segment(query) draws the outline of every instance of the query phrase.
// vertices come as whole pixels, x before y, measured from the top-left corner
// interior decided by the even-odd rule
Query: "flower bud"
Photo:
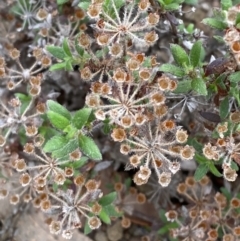
[[[101,6],[98,4],[93,4],[89,5],[87,13],[90,18],[98,18],[101,11]]]
[[[188,136],[187,132],[181,129],[179,129],[178,131],[177,129],[176,135],[176,139],[178,143],[182,143],[181,144],[186,142],[188,138]]]
[[[126,133],[124,129],[122,128],[114,128],[112,133],[111,136],[115,142],[121,142],[125,140],[126,138]]]
[[[92,217],[88,218],[88,224],[90,228],[90,229],[95,230],[93,229],[97,229],[101,226],[101,222],[100,219],[94,216],[95,217]]]
[[[158,183],[159,181],[159,184],[163,187],[167,187],[171,181],[171,173],[169,172],[163,172],[159,175],[158,179],[159,177]]]
[[[20,177],[19,182],[20,180],[20,184],[23,186],[26,186],[30,184],[28,183],[30,183],[32,178],[30,176],[28,173],[23,173]]]
[[[15,48],[11,50],[10,50],[9,54],[12,59],[14,59],[14,60],[19,58],[20,56],[20,51]]]
[[[156,31],[152,31],[150,32],[145,34],[144,39],[147,44],[150,45],[154,44],[158,39],[158,35],[154,32]]]

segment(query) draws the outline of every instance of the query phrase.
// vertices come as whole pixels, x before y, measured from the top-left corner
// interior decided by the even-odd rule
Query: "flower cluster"
[[[96,20],[95,28],[99,34],[98,35],[97,40],[98,44],[103,45],[112,44],[116,42],[120,44],[125,47],[131,39],[134,43],[138,42],[143,44],[152,45],[158,40],[158,36],[155,31],[146,32],[145,31],[153,28],[159,21],[159,15],[156,13],[147,13],[151,3],[147,0],[141,0],[138,4],[136,13],[135,6],[136,6],[135,1],[127,2],[124,6],[124,10],[123,17],[121,17],[116,5],[117,1],[111,0],[112,7],[114,11],[114,16],[110,16],[107,10],[108,10],[109,6],[103,6],[103,1],[97,1],[93,0],[88,9],[87,13],[89,17]],[[138,36],[140,32],[144,36]]]
[[[240,43],[239,41],[240,37],[239,33],[239,29],[238,25],[236,25],[237,18],[240,12],[240,6],[238,5],[237,5],[228,9],[228,10],[226,13],[226,19],[228,26],[228,28],[223,38],[224,38],[224,40],[229,47],[231,51],[235,58],[237,64],[239,65],[240,61]]]
[[[28,99],[28,101],[24,103],[23,108],[22,108],[20,99],[17,97],[11,99],[7,105],[0,101],[0,115],[2,119],[0,123],[0,146],[4,146],[6,143],[6,141],[11,134],[15,134],[19,131],[21,127],[24,127],[26,136],[33,136],[37,134],[38,127],[40,124],[38,117],[45,112],[45,103],[39,102],[35,107],[35,98],[33,97]]]
[[[42,77],[40,73],[44,68],[48,68],[51,64],[51,58],[44,54],[42,49],[38,48],[34,49],[32,54],[35,59],[34,63],[28,68],[24,68],[21,63],[20,60],[20,51],[15,48],[9,51],[9,55],[15,62],[18,68],[19,69],[9,68],[8,68],[5,62],[5,58],[0,58],[0,78],[4,80],[7,80],[7,86],[9,90],[12,90],[19,86],[23,82],[27,83],[31,86],[29,90],[29,92],[32,96],[36,96],[40,94],[41,88]]]
[[[124,142],[121,146],[120,150],[122,154],[130,154],[129,162],[131,168],[139,168],[134,177],[134,182],[138,185],[146,184],[153,170],[157,174],[159,184],[164,187],[168,186],[171,180],[171,176],[177,172],[180,168],[180,164],[179,160],[191,160],[194,156],[195,150],[190,146],[181,144],[186,143],[188,135],[187,135],[186,131],[176,127],[174,120],[161,120],[161,119],[156,122],[148,122],[144,125],[140,127],[136,127],[128,133],[122,128],[115,128],[111,136],[115,141]]]
[[[100,183],[94,180],[90,180],[86,181],[83,175],[79,175],[74,178],[74,183],[76,186],[76,192],[69,189],[65,192],[60,190],[56,193],[48,192],[48,199],[42,201],[40,205],[42,210],[47,213],[58,213],[58,221],[53,220],[50,224],[50,232],[54,234],[58,234],[62,233],[63,238],[70,239],[72,236],[72,230],[82,227],[82,220],[80,219],[86,218],[89,226],[92,229],[98,229],[101,225],[101,220],[96,216],[100,214],[102,208],[100,204],[96,201],[102,196],[102,192],[99,188]]]
[[[180,219],[177,211],[171,210],[165,214],[168,221],[172,222],[175,221],[179,227],[171,230],[172,237],[187,241],[188,240],[216,240],[221,237],[223,241],[232,240],[237,240],[240,235],[240,225],[238,216],[238,212],[240,205],[240,199],[236,197],[232,197],[228,202],[227,198],[222,193],[218,192],[214,194],[211,188],[211,183],[208,177],[205,176],[200,182],[196,182],[193,177],[188,177],[184,183],[180,183],[177,188],[178,192],[186,197],[189,202],[193,204],[187,214],[183,212]]]
[[[238,175],[235,169],[233,169],[233,162],[239,164],[240,158],[240,146],[238,138],[238,132],[236,128],[240,121],[239,117],[240,115],[238,111],[230,113],[230,122],[226,122],[218,124],[216,128],[216,131],[220,137],[216,140],[212,140],[212,143],[209,142],[203,146],[203,154],[207,159],[212,160],[216,162],[222,160],[223,175],[225,179],[232,182],[235,181]]]
[[[138,193],[137,189],[132,187],[128,188],[127,187],[127,186],[120,182],[118,182],[114,184],[114,188],[117,193],[117,198],[115,202],[116,207],[119,212],[122,213],[122,217],[121,224],[123,228],[129,228],[131,225],[131,220],[129,217],[133,215],[135,210],[138,205],[142,205],[146,203],[146,198],[145,194],[141,193]]]

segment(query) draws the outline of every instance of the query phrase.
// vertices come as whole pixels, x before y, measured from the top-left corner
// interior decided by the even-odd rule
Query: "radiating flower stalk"
[[[176,223],[178,227],[171,230],[171,236],[183,241],[218,240],[231,241],[240,239],[239,207],[240,203],[238,194],[228,198],[218,190],[214,192],[209,178],[205,176],[197,181],[188,173],[184,183],[177,184],[177,191],[184,199],[184,205],[179,198],[180,211],[171,199],[174,195],[165,193],[173,178],[179,182],[175,175],[178,171],[182,178],[185,174],[179,172],[183,167],[194,163],[194,158],[208,171],[221,175],[215,165],[222,165],[223,177],[231,183],[237,180],[237,164],[240,165],[240,149],[239,128],[240,124],[239,93],[227,99],[225,91],[233,91],[232,81],[239,90],[239,79],[233,79],[229,72],[238,72],[235,68],[222,66],[218,61],[207,66],[204,74],[202,59],[203,45],[200,41],[196,41],[190,51],[183,48],[186,35],[193,41],[202,37],[187,33],[184,38],[179,32],[173,9],[169,11],[167,1],[133,0],[124,1],[112,0],[71,1],[61,4],[53,1],[27,0],[9,1],[12,16],[4,16],[5,20],[9,18],[14,20],[15,35],[7,45],[9,35],[4,39],[5,49],[0,54],[0,199],[8,198],[12,206],[22,202],[31,204],[53,218],[49,219],[49,229],[52,234],[60,234],[66,239],[71,239],[75,230],[81,228],[92,230],[98,229],[103,222],[111,222],[111,212],[120,215],[122,228],[130,228],[136,205],[147,206],[152,199],[156,199],[156,211],[160,206],[167,209],[165,216],[167,221]],[[90,135],[102,124],[112,142],[120,147],[120,152],[128,158],[124,169],[134,171],[132,178],[136,188],[127,188],[120,182],[114,184],[116,199],[106,206],[102,203],[103,189],[100,180],[95,180],[95,170],[91,171],[96,161],[101,161],[102,154]],[[223,39],[229,48],[235,62],[239,65],[240,57],[240,47],[239,20],[240,8],[238,4],[224,11],[226,27]],[[168,63],[163,71],[157,55],[152,54],[164,34],[169,32],[166,22],[170,23],[178,45],[174,43],[170,47],[173,58],[176,64]],[[83,103],[71,103],[70,95],[82,92],[83,87],[89,88],[81,96],[87,106],[78,112],[75,107]],[[215,129],[208,128],[198,120],[197,114],[205,114],[218,119],[212,121],[215,125]],[[150,187],[157,190],[147,190],[146,194],[138,191],[141,185],[147,184],[150,179],[156,182]],[[208,133],[193,133],[190,124],[191,120],[197,120],[199,128]],[[71,149],[76,144],[69,154],[61,156],[60,150]],[[228,108],[222,111],[222,96]],[[20,48],[30,40],[29,49]],[[150,236],[144,236],[141,241],[150,241]],[[15,39],[18,34],[22,37],[18,44]],[[67,79],[62,82],[58,80],[58,75]],[[190,89],[181,91],[188,82]],[[53,102],[57,99],[54,107],[47,104]],[[90,159],[89,163],[83,164],[85,159]],[[45,145],[53,140],[54,145]],[[161,201],[163,194],[167,202]],[[177,9],[180,15],[185,13]],[[156,227],[150,227],[154,233]],[[162,25],[167,28],[162,32]],[[170,7],[174,9],[175,2]],[[158,220],[152,223],[158,225]]]
[[[181,211],[181,216],[177,211],[173,210],[168,211],[165,215],[169,222],[176,222],[179,227],[171,230],[171,236],[183,241],[198,240],[217,240],[221,234],[221,239],[225,241],[230,240],[237,240],[240,235],[240,225],[238,216],[239,216],[240,199],[236,197],[232,197],[229,201],[222,193],[218,192],[214,194],[211,188],[211,183],[208,177],[205,176],[200,182],[196,182],[193,177],[188,177],[184,183],[179,184],[177,189],[180,194],[184,195],[189,202],[193,204],[188,212]]]
[[[131,219],[128,217],[132,216],[137,205],[141,205],[145,204],[147,200],[145,194],[141,193],[138,192],[137,189],[132,187],[128,188],[127,186],[120,182],[116,182],[114,185],[114,188],[117,193],[117,199],[115,200],[115,204],[117,211],[121,214],[122,214],[121,224],[123,228],[129,228],[131,225]]]

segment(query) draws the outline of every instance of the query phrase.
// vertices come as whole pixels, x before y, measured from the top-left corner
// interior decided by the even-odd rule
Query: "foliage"
[[[102,224],[111,225],[119,220],[124,229],[136,224],[141,225],[145,236],[136,238],[140,240],[238,240],[240,231],[239,211],[238,174],[240,162],[240,33],[240,1],[221,0],[219,7],[212,9],[212,15],[200,20],[209,30],[201,31],[192,21],[185,21],[190,15],[198,17],[195,10],[201,6],[194,0],[136,0],[132,1],[114,0],[70,1],[66,0],[46,1],[19,0],[1,4],[0,65],[0,199],[8,198],[11,204],[16,205],[23,202],[41,209],[45,213],[51,216],[50,232],[71,240],[73,230],[81,228],[87,236],[92,230],[100,228]],[[167,50],[164,56],[160,55],[163,49]],[[123,169],[133,171],[123,173]],[[149,193],[153,196],[147,199]]]

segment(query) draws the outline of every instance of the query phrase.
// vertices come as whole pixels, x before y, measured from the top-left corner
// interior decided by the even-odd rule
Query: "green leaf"
[[[171,11],[178,10],[180,7],[178,3],[170,3],[172,4],[165,5],[164,9],[168,11]]]
[[[87,163],[88,159],[87,157],[83,156],[80,160],[76,161],[73,162],[72,166],[74,169],[75,170],[79,169],[80,168]]]
[[[202,20],[202,24],[203,23],[211,27],[216,29],[223,30],[227,28],[228,26],[225,22],[218,20],[214,18],[206,18]]]
[[[63,60],[64,60],[64,59],[66,56],[64,51],[61,47],[53,46],[49,45],[51,46],[48,46],[46,47],[47,51],[51,54],[56,58]]]
[[[67,156],[78,148],[78,143],[77,139],[71,139],[73,140],[69,140],[66,145],[65,145],[60,149],[56,150],[52,152],[53,157],[60,158],[70,158]]]
[[[77,133],[78,133],[76,128],[71,124],[72,125],[68,125],[63,131],[65,133],[67,133],[66,136],[69,140],[70,139],[74,138],[74,135],[75,137]]]
[[[68,2],[70,0],[57,0],[57,4],[59,5],[63,5],[63,4]]]
[[[68,119],[61,115],[57,113],[50,110],[50,111],[47,112],[48,119],[49,119],[52,125],[58,129],[63,130],[70,124],[70,121]]]
[[[206,84],[203,79],[199,78],[195,79],[193,79],[191,85],[193,90],[200,94],[201,95],[202,95],[206,96],[208,92],[207,91]]]
[[[196,181],[200,181],[207,173],[209,169],[208,165],[206,164],[200,164],[197,168],[194,174],[194,177]]]
[[[165,4],[164,0],[158,0],[161,5],[161,6],[165,6]]]
[[[66,65],[66,62],[60,62],[62,63],[57,63],[52,65],[49,70],[52,71],[63,69],[65,69]]]
[[[180,46],[176,44],[171,44],[170,48],[172,53],[173,57],[177,64],[183,67],[188,66],[189,64],[189,59],[187,54],[185,50]]]
[[[160,219],[163,223],[167,223],[168,222],[166,216],[165,215],[166,211],[164,209],[160,209],[159,213]]]
[[[92,230],[89,226],[87,221],[85,222],[84,231],[84,235],[87,235],[91,233],[92,231]]]
[[[201,152],[203,147],[203,145],[194,138],[195,139],[190,140],[190,145],[194,147],[194,148],[197,152]]]
[[[79,138],[79,146],[83,153],[90,158],[97,161],[98,159],[98,161],[102,159],[102,156],[100,151],[98,147],[95,143],[91,138],[86,136],[80,135]]]
[[[226,188],[225,187],[221,187],[220,190],[223,195],[228,199],[226,200],[231,200],[232,196],[231,192],[228,192],[230,191]]]
[[[64,136],[55,136],[53,137],[49,140],[48,140],[44,146],[43,151],[46,152],[51,152],[59,149],[66,145],[68,141],[66,140]]]
[[[232,5],[232,0],[221,0],[221,8],[224,10],[228,10],[231,6],[232,8],[233,3]]]
[[[237,13],[237,15],[235,23],[236,27],[239,28],[240,18],[240,13]],[[240,3],[240,2],[239,1],[239,3]]]
[[[100,218],[103,222],[107,224],[111,224],[111,220],[109,216],[105,211],[106,210],[102,209],[99,215]]]
[[[81,8],[86,11],[87,9],[88,11],[88,8],[91,3],[90,1],[82,1],[84,2],[81,1],[78,5],[79,8]]]
[[[65,70],[68,71],[72,71],[73,70],[72,63],[72,59],[68,59],[65,63]]]
[[[183,77],[185,75],[185,71],[181,68],[177,66],[170,64],[162,64],[160,68],[160,72],[161,71],[168,73],[169,73],[178,77]]]
[[[84,108],[80,110],[75,113],[72,119],[72,123],[76,128],[80,130],[87,122],[91,113],[92,109],[90,108]]]
[[[48,100],[47,102],[47,106],[49,110],[59,114],[60,115],[61,115],[66,118],[66,119],[71,120],[71,115],[69,111],[64,107],[58,103],[52,100]]]
[[[198,2],[198,0],[185,0],[184,3],[187,4],[192,5],[196,5]]]
[[[66,55],[72,58],[72,54],[68,44],[68,42],[66,38],[64,38],[63,43],[63,49]]]
[[[82,57],[83,57],[84,53],[84,49],[83,48],[79,46],[78,41],[80,35],[79,33],[75,39],[75,48],[78,54]]]
[[[219,106],[220,114],[219,112],[221,119],[222,120],[223,120],[228,116],[230,109],[229,103],[229,99],[228,96],[224,98],[224,99],[220,104],[220,108]]]
[[[234,87],[236,88],[232,87],[230,87],[230,89],[229,93],[237,100],[238,104],[239,107],[240,104],[240,94],[238,88]]]
[[[103,208],[105,212],[110,216],[108,217],[121,217],[122,215],[122,213],[121,212],[117,212],[115,206],[111,204],[109,205],[103,207]]]
[[[191,81],[189,80],[182,80],[184,81],[179,81],[177,87],[177,89],[173,92],[177,94],[180,93],[185,93],[189,92],[192,88],[191,85]]]
[[[238,71],[234,73],[230,75],[229,74],[229,78],[230,82],[235,83],[236,83],[240,82],[240,71]]]
[[[193,25],[192,23],[190,24],[186,27],[186,30],[189,32],[187,33],[193,34],[195,29],[194,23]]]
[[[233,161],[231,161],[231,165],[230,165],[232,169],[238,171],[239,169],[238,165]]]
[[[198,42],[195,42],[190,51],[189,58],[190,58],[190,62],[193,67],[197,67],[200,61],[201,56],[202,42],[200,41],[196,41]]]
[[[105,135],[109,134],[111,131],[113,127],[112,123],[111,125],[110,122],[110,121],[107,117],[103,122],[104,126],[103,124],[103,131]]]
[[[207,164],[209,160],[205,157],[198,154],[195,154],[195,157],[194,157],[198,163],[203,164]]]
[[[221,10],[223,9],[217,8],[213,8],[212,10],[213,14],[213,18],[217,19],[218,20],[222,21],[226,19],[226,11]]]
[[[212,173],[216,176],[218,177],[222,177],[222,175],[218,170],[212,161],[209,166],[209,169],[211,172]]]
[[[175,229],[179,227],[179,224],[178,226],[177,222],[173,221],[175,222],[170,222],[165,225],[159,229],[157,233],[160,235],[162,235],[168,233],[169,233],[170,228],[171,229]]]
[[[20,112],[20,114],[23,114],[25,110],[29,105],[31,101],[32,98],[30,98],[32,97],[21,93],[15,93],[14,95],[21,101]]]
[[[116,11],[119,11],[121,7],[125,4],[125,0],[113,0],[113,2],[110,0],[105,0],[103,6],[104,13],[105,11],[111,18],[115,19],[116,17],[116,16],[113,5],[114,4],[116,9],[118,10]]]
[[[222,36],[214,35],[213,38],[217,40],[219,43],[224,44],[225,42],[223,37]]]
[[[111,192],[113,193],[110,193],[104,196],[99,200],[99,204],[103,206],[106,206],[111,204],[115,201],[117,197],[117,193],[115,192]]]
[[[127,178],[124,180],[124,184],[127,188],[128,190],[129,188],[130,187],[132,183],[132,179],[131,178]]]

